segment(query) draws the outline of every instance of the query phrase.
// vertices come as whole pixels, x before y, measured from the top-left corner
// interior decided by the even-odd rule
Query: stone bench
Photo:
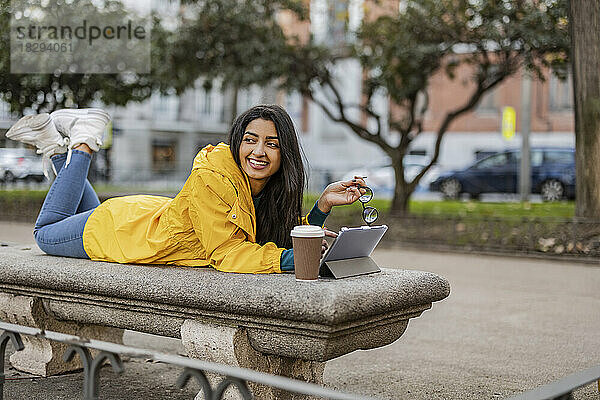
[[[360,349],[372,349],[392,343],[403,334],[410,318],[416,318],[434,302],[448,297],[450,289],[446,280],[432,273],[408,270],[384,269],[380,273],[339,280],[321,279],[315,282],[297,282],[293,274],[256,275],[224,273],[208,268],[189,268],[166,266],[127,265],[49,256],[40,251],[16,246],[2,246],[0,250],[0,319],[12,323],[71,334],[83,337],[120,343],[124,329],[181,339],[188,356],[248,368],[321,384],[326,361]],[[25,349],[12,354],[10,361],[16,369],[44,376],[81,368],[77,361],[63,363],[63,345],[37,338],[24,337]],[[277,398],[275,393],[264,393],[256,398]]]

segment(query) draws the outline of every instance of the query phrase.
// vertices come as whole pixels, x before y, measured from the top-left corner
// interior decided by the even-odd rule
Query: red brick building
[[[574,132],[574,118],[572,106],[572,85],[570,79],[562,81],[546,70],[545,81],[536,80],[532,81],[531,104],[531,132]],[[522,74],[509,78],[483,97],[481,102],[474,111],[465,114],[457,119],[451,126],[450,131],[457,132],[498,132],[501,125],[501,114],[503,106],[512,106],[520,115]],[[435,131],[448,110],[466,99],[473,88],[472,84],[467,84],[470,72],[467,67],[458,68],[456,78],[451,80],[441,73],[434,76],[429,89],[430,99],[430,105],[425,124],[425,130]],[[517,118],[517,131],[521,131],[520,118]]]

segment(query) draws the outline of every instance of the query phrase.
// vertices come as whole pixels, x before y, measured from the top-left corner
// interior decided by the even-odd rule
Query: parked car
[[[44,180],[42,161],[41,157],[32,150],[20,148],[0,148],[0,181],[8,183],[20,179],[34,180],[40,182]]]
[[[480,194],[493,192],[502,193],[518,193],[518,179],[520,168],[520,150],[508,150],[485,158],[462,170],[449,172],[442,174],[430,184],[430,191],[441,191],[445,198],[456,199],[463,193],[467,193],[473,198],[478,198]],[[531,193],[541,193],[543,201],[555,201],[566,197],[572,200],[575,196],[575,151],[571,148],[532,148],[531,153]]]
[[[350,171],[341,179],[346,180],[352,179],[355,176],[367,176],[367,184],[371,187],[378,197],[387,198],[393,197],[395,186],[395,173],[393,167],[388,163],[381,165],[367,166]],[[424,167],[428,165],[431,159],[427,156],[415,155],[406,155],[403,160],[405,179],[410,182],[419,174]],[[424,175],[419,184],[420,190],[427,190],[430,182],[437,178],[439,171],[437,166],[433,165],[428,172]]]

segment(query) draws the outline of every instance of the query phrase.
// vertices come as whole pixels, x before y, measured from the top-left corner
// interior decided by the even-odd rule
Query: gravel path
[[[600,363],[600,266],[563,262],[501,257],[401,250],[377,250],[373,257],[382,266],[425,270],[440,274],[450,281],[452,293],[446,300],[435,304],[419,318],[411,321],[405,334],[394,344],[374,350],[355,352],[327,363],[325,380],[329,386],[350,392],[367,394],[385,399],[500,399],[530,389]],[[125,374],[114,378],[109,368],[102,369],[101,399],[192,399],[193,387],[180,392],[173,387],[179,370],[170,366],[136,360],[127,362]],[[48,378],[36,378],[9,370],[4,399],[80,399],[81,372]],[[0,224],[0,240],[32,245],[31,226],[24,224]],[[177,352],[177,342],[131,332],[126,332],[126,343]],[[575,392],[575,399],[600,399],[597,384],[592,384]]]

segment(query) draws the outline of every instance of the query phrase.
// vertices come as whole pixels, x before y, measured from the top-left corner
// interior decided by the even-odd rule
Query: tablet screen
[[[372,227],[366,226],[354,228],[342,228],[338,236],[333,244],[322,260],[321,264],[327,261],[364,257],[368,257],[377,245],[388,228],[386,225]]]

